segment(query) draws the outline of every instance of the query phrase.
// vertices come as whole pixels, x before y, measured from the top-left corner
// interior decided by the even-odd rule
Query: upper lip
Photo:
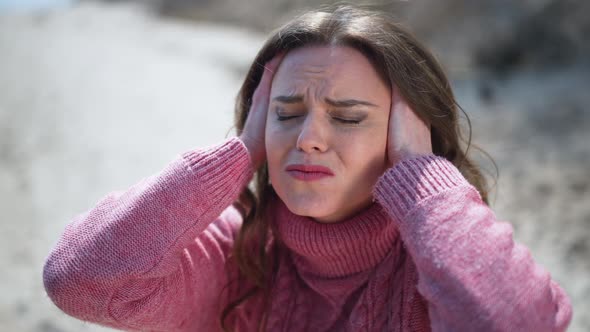
[[[319,165],[305,164],[291,164],[286,167],[286,171],[294,171],[311,172],[315,172],[324,173],[330,175],[334,175],[331,169],[327,167]]]

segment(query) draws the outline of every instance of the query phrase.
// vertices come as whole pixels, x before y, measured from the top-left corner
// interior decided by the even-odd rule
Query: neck
[[[337,223],[321,223],[309,217],[293,214],[278,197],[276,201],[274,214],[278,223],[278,230],[280,239],[291,252],[295,264],[300,271],[324,277],[344,277],[374,268],[392,249],[399,239],[399,233],[396,226],[379,204],[373,203],[360,212]]]

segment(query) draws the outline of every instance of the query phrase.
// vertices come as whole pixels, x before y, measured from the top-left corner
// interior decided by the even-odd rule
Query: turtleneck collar
[[[309,217],[300,216],[291,212],[282,200],[275,196],[274,202],[275,210],[274,214],[280,238],[286,247],[291,251],[294,263],[300,272],[327,278],[335,278],[346,277],[375,268],[377,264],[383,260],[390,250],[400,247],[395,245],[396,241],[400,241],[399,232],[395,223],[378,203],[374,203],[366,209],[351,217],[338,223],[330,224],[320,223]]]

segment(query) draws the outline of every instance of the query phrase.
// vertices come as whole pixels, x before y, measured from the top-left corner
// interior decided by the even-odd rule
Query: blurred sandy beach
[[[42,266],[46,256],[70,219],[90,208],[108,192],[125,188],[156,172],[178,154],[191,148],[211,145],[232,134],[233,102],[246,70],[264,39],[264,26],[249,25],[246,21],[230,25],[227,21],[203,20],[209,14],[214,18],[222,9],[210,8],[188,20],[175,15],[183,6],[169,7],[164,17],[154,10],[154,0],[148,6],[132,2],[83,2],[35,11],[0,12],[0,208],[3,212],[0,231],[3,236],[0,265],[3,272],[0,276],[0,331],[52,332],[63,331],[104,331],[108,330],[70,318],[58,310],[45,295],[42,283]],[[590,331],[590,107],[590,70],[588,64],[573,57],[551,65],[542,56],[512,67],[499,62],[483,47],[473,63],[468,61],[472,56],[459,50],[460,42],[446,54],[444,46],[452,36],[442,35],[428,39],[450,72],[459,101],[472,120],[474,142],[491,154],[501,171],[492,198],[492,207],[500,219],[510,221],[514,226],[516,240],[528,246],[537,262],[544,266],[569,294],[574,305],[574,319],[568,331]],[[407,13],[408,20],[424,16],[417,10]],[[478,158],[487,169],[494,170],[485,158]],[[415,24],[417,31],[429,31],[424,25]]]

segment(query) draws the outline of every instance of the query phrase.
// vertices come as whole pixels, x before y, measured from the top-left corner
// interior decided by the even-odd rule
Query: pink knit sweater
[[[528,249],[513,242],[511,225],[497,221],[492,211],[482,202],[479,194],[447,160],[431,155],[406,160],[386,171],[374,188],[375,203],[364,211],[338,224],[322,224],[290,212],[278,197],[272,203],[272,221],[277,223],[280,239],[287,249],[280,256],[278,278],[273,289],[268,331],[564,331],[571,320],[572,310],[568,297],[547,271],[535,263]],[[108,194],[92,209],[75,217],[67,227],[46,261],[43,277],[46,290],[53,302],[66,313],[79,319],[125,330],[158,331],[219,331],[220,310],[238,293],[221,290],[237,273],[237,266],[225,263],[243,219],[231,205],[253,176],[248,151],[238,138],[230,138],[217,146],[185,152],[158,174],[144,179],[127,190]],[[253,331],[261,316],[260,299],[254,298],[231,317],[240,332]]]

